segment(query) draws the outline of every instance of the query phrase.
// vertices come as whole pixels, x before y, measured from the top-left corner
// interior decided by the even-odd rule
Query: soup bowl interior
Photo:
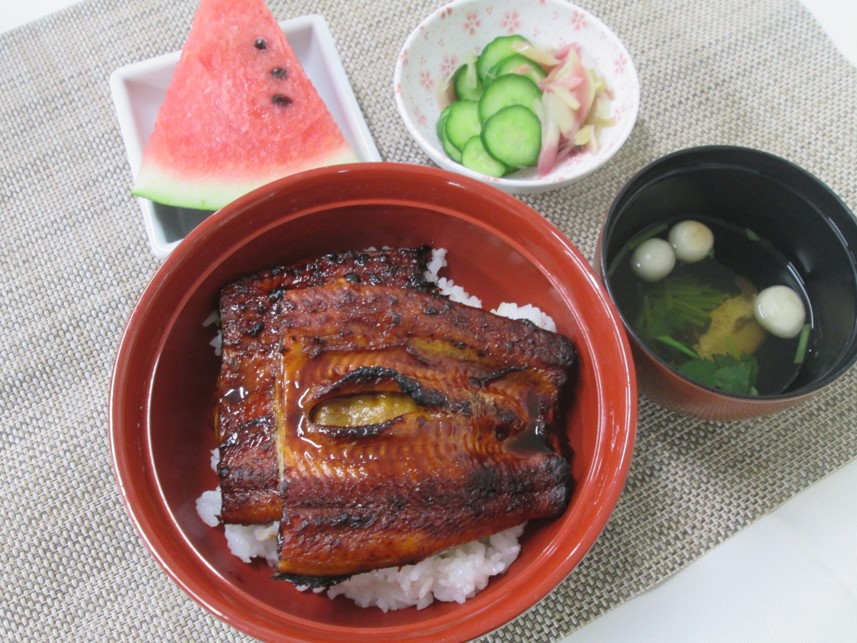
[[[608,290],[614,298],[621,284],[612,278],[623,249],[638,233],[658,223],[671,224],[686,218],[730,226],[739,233],[766,241],[784,258],[785,264],[775,268],[784,270],[809,301],[808,320],[812,327],[808,351],[797,375],[784,390],[756,397],[729,395],[697,385],[675,373],[640,339],[629,313],[620,306],[620,313],[631,337],[639,369],[649,376],[641,379],[641,388],[645,394],[679,411],[721,419],[756,416],[785,408],[807,397],[835,380],[857,360],[857,266],[854,251],[857,246],[857,223],[845,204],[823,183],[797,166],[773,155],[750,149],[718,146],[684,150],[662,158],[641,171],[624,188],[613,203],[602,231],[598,262]],[[756,285],[760,288],[775,284],[774,267],[756,266],[760,255],[716,244],[715,256],[728,263],[738,274],[762,274],[772,282]]]
[[[167,259],[144,292],[129,321],[117,355],[111,391],[110,432],[114,470],[128,514],[149,549],[172,578],[200,604],[235,627],[261,639],[319,639],[355,636],[362,640],[443,637],[472,638],[504,624],[540,600],[575,567],[601,531],[618,498],[629,466],[636,421],[636,387],[630,350],[615,310],[583,257],[552,225],[519,201],[482,184],[435,169],[376,162],[316,170],[263,187],[212,216],[190,234]],[[216,331],[202,322],[216,309],[219,290],[232,280],[255,271],[334,251],[389,246],[427,245],[447,248],[449,268],[442,272],[492,308],[502,301],[534,304],[554,317],[559,331],[573,339],[580,354],[561,427],[573,451],[574,490],[568,510],[556,520],[531,522],[523,535],[521,555],[511,568],[465,604],[435,602],[424,610],[408,609],[384,613],[375,608],[362,609],[343,597],[332,600],[273,579],[269,568],[261,562],[246,564],[228,552],[221,529],[203,525],[194,506],[198,495],[217,486],[217,477],[209,465],[210,451],[216,447],[212,421],[219,361],[210,343]]]

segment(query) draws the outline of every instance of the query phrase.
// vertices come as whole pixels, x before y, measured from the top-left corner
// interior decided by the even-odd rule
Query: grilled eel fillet
[[[567,461],[559,452],[559,435],[550,429],[557,421],[559,394],[576,355],[572,343],[561,335],[455,303],[438,295],[381,286],[340,283],[285,293],[277,416],[282,505],[277,572],[287,576],[337,577],[372,569],[415,562],[442,549],[488,535],[531,519],[557,516],[567,507],[572,479]]]
[[[222,357],[215,422],[220,451],[219,478],[222,497],[221,519],[226,523],[250,524],[269,523],[280,519],[283,507],[279,493],[280,479],[276,442],[280,403],[275,394],[279,372],[280,318],[290,303],[282,301],[286,290],[316,286],[341,280],[427,291],[435,289],[424,277],[432,251],[427,247],[366,252],[346,252],[326,255],[312,261],[289,267],[278,267],[236,281],[222,290],[219,301],[222,332]]]
[[[445,298],[421,292],[431,286],[397,275],[395,287],[359,285],[381,280],[341,271],[340,281],[334,270],[316,285],[290,277],[270,288],[278,274],[263,273],[223,292],[224,364],[220,380],[221,483],[224,499],[223,522],[264,522],[281,519],[279,572],[286,576],[332,578],[369,569],[415,561],[444,548],[493,533],[529,519],[557,515],[567,506],[571,482],[569,466],[560,454],[559,436],[549,428],[556,420],[558,395],[575,356],[571,343],[561,336],[453,303]],[[300,282],[306,290],[287,289]],[[417,291],[401,290],[402,282]]]

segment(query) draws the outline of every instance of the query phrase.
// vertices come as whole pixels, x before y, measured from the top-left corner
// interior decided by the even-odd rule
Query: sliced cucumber
[[[478,111],[479,119],[483,122],[504,108],[513,105],[520,105],[532,110],[535,102],[541,99],[542,93],[537,84],[527,77],[515,74],[508,74],[498,78],[486,86],[478,103]]]
[[[482,82],[477,74],[475,61],[471,61],[460,66],[453,75],[452,83],[457,99],[462,100],[478,100],[482,92]]]
[[[484,147],[482,140],[480,136],[475,136],[466,143],[461,154],[461,164],[468,168],[485,175],[496,177],[501,177],[508,172],[508,168],[489,154]]]
[[[528,44],[528,40],[521,35],[515,34],[514,35],[500,36],[493,40],[484,47],[476,63],[477,74],[484,84],[492,67],[502,60],[518,52],[514,47],[516,43]]]
[[[499,77],[509,74],[517,74],[526,76],[537,83],[548,75],[539,65],[521,54],[514,54],[503,59],[489,70],[488,75],[488,82],[492,82]]]
[[[442,147],[445,153],[454,161],[458,163],[462,163],[462,151],[457,149],[449,140],[445,135],[441,140]]]
[[[540,81],[547,76],[546,68],[521,53],[522,49],[533,48],[528,39],[520,34],[498,36],[484,47],[479,56],[459,66],[450,80],[449,94],[457,99],[444,109],[438,122],[438,136],[447,155],[455,161],[486,176],[502,177],[523,167],[535,166],[538,162],[541,146],[541,121],[539,116],[542,97]]]
[[[462,154],[460,150],[453,145],[449,140],[446,134],[446,121],[448,117],[451,105],[448,105],[441,113],[437,126],[437,135],[442,145],[444,151],[453,161],[460,163]]]
[[[536,165],[541,148],[541,123],[537,115],[531,110],[521,105],[511,105],[501,109],[483,123],[481,136],[484,147],[492,157],[510,168],[518,168]]]
[[[444,128],[446,137],[458,150],[462,150],[469,139],[480,134],[481,130],[481,123],[479,118],[478,103],[474,101],[460,100],[450,105]]]
[[[445,107],[441,112],[436,127],[436,133],[439,139],[442,139],[445,135],[445,127],[448,116],[452,106],[451,104]]]

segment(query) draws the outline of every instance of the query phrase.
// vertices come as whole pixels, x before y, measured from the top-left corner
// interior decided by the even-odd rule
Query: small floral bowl
[[[592,14],[564,0],[456,0],[441,7],[422,22],[409,36],[396,63],[394,82],[396,105],[408,130],[426,154],[440,167],[481,180],[509,193],[530,193],[546,191],[569,184],[591,173],[608,161],[626,141],[633,128],[639,108],[640,92],[638,76],[628,51],[614,33]],[[496,36],[520,34],[540,48],[555,49],[570,46],[578,52],[585,67],[594,69],[604,80],[610,93],[610,116],[614,123],[600,130],[597,151],[578,149],[542,176],[535,168],[526,168],[500,178],[490,177],[471,170],[454,161],[445,153],[437,132],[440,114],[449,101],[446,89],[452,75],[459,66],[476,55]]]

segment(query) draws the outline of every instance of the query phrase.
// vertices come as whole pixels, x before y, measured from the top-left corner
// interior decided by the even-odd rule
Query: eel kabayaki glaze
[[[409,285],[343,276],[280,291],[276,315],[265,311],[262,330],[241,314],[223,323],[224,357],[218,411],[222,443],[219,473],[224,497],[223,522],[263,522],[280,519],[278,572],[286,576],[328,578],[417,561],[439,551],[533,519],[555,517],[567,507],[572,482],[567,457],[557,429],[561,394],[576,356],[571,341],[560,335],[448,300],[417,279]]]

